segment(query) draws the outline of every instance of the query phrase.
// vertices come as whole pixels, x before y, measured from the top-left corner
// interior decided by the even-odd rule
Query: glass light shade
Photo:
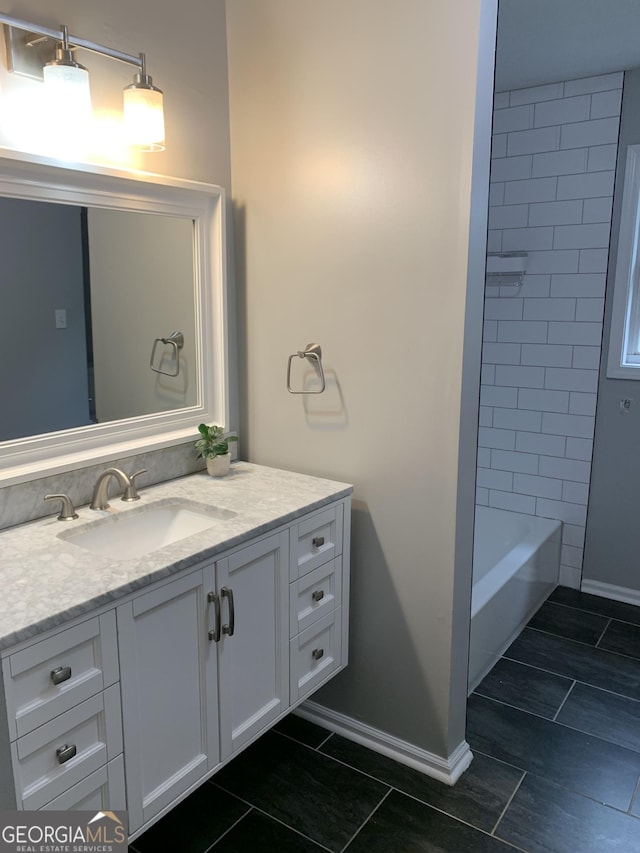
[[[89,128],[92,116],[92,110],[88,72],[84,67],[74,64],[52,63],[44,66],[43,72],[46,96],[51,114],[51,118],[54,122],[67,125],[69,133],[75,132],[86,134]]]
[[[165,149],[164,113],[163,108],[163,92],[157,88],[134,84],[125,88],[123,94],[123,114],[125,133],[128,144],[141,150],[150,151],[160,151]]]

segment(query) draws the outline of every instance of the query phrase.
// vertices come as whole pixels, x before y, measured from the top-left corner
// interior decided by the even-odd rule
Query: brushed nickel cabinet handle
[[[324,655],[324,649],[314,649],[312,652],[312,658],[317,661],[321,659]]]
[[[220,600],[218,595],[212,591],[207,594],[207,603],[213,603],[214,607],[214,629],[208,631],[208,638],[210,642],[219,642],[221,635],[221,623]]]
[[[312,539],[312,545],[317,548],[321,547],[324,543],[325,541],[325,537],[323,536],[317,536]]]
[[[312,600],[316,602],[317,602],[321,601],[324,597],[325,593],[324,594],[324,590],[315,590],[312,594]]]
[[[58,685],[70,679],[72,674],[71,666],[60,666],[50,672],[50,679],[54,685]]]
[[[75,745],[66,745],[60,747],[56,749],[56,757],[59,764],[63,764],[72,758],[77,754],[77,749]]]

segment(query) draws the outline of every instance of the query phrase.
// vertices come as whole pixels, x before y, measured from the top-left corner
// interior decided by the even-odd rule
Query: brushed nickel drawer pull
[[[324,590],[317,590],[312,593],[312,597],[313,601],[317,602],[321,601],[324,597],[325,593],[324,594]]]
[[[317,548],[321,547],[324,544],[325,540],[324,536],[317,536],[319,537],[314,537],[312,540],[312,545]]]
[[[70,666],[61,667],[58,667],[50,672],[50,676],[51,680],[54,685],[58,685],[70,679],[72,674],[72,671]]]
[[[65,745],[56,749],[56,756],[59,764],[63,764],[74,757],[77,753],[77,749],[75,745],[69,745],[65,744]]]
[[[314,649],[312,652],[312,658],[317,661],[321,659],[324,655],[324,649]]]

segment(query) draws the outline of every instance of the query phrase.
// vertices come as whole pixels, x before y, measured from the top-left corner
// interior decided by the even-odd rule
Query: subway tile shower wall
[[[527,251],[529,263],[523,285],[496,286],[489,277],[486,288],[478,467],[477,503],[564,521],[560,583],[579,588],[581,572],[594,426],[606,277],[623,79],[622,72],[495,94],[489,222],[488,252]]]

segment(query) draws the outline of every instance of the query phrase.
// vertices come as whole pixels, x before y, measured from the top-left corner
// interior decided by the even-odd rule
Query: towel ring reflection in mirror
[[[178,376],[180,369],[179,351],[184,347],[184,337],[183,333],[177,331],[165,338],[156,338],[153,345],[150,360],[150,368],[155,372],[167,376],[174,377]],[[171,348],[171,359],[175,366],[175,372],[170,372],[160,369],[162,365],[164,354],[161,355],[158,368],[155,365],[155,357],[157,346],[160,343],[167,345]]]

